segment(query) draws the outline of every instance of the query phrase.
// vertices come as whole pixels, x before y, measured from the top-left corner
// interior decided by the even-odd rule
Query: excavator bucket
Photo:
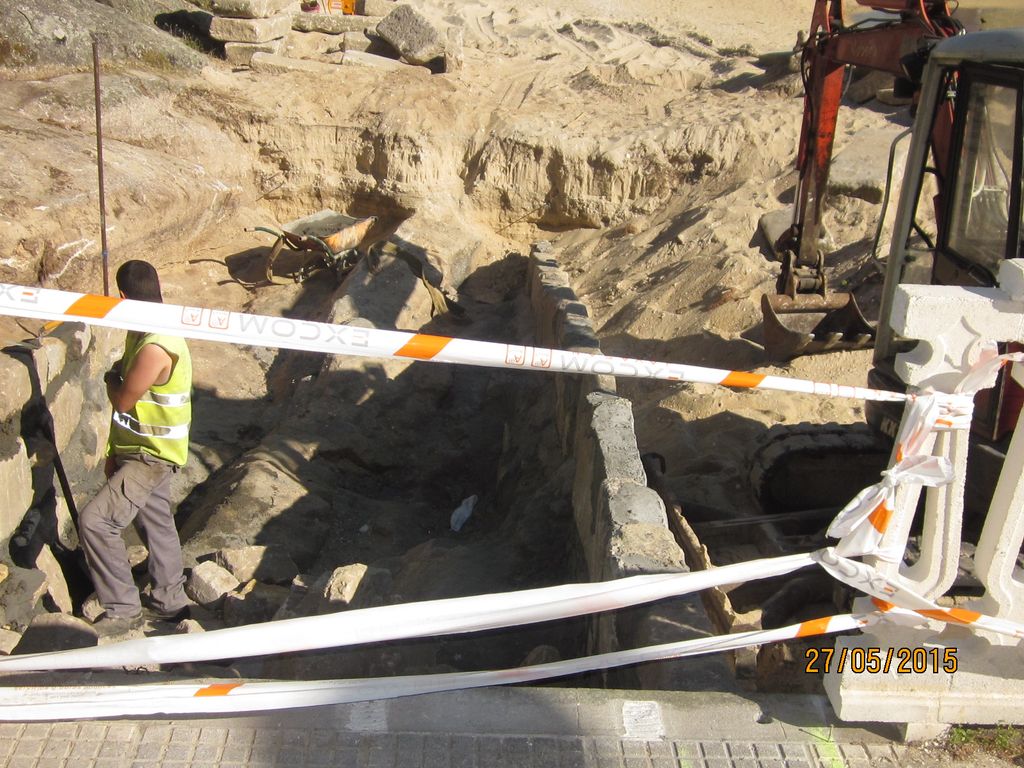
[[[765,349],[770,359],[782,361],[804,355],[843,350],[870,348],[874,345],[875,329],[864,317],[853,295],[848,293],[835,293],[827,296],[801,294],[794,298],[784,294],[763,295],[761,300]]]

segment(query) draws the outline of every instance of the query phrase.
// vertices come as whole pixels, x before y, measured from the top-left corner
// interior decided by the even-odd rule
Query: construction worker
[[[143,618],[139,592],[133,579],[122,532],[135,519],[149,551],[148,568],[153,585],[148,608],[155,618],[177,621],[188,617],[188,600],[185,595],[181,546],[170,505],[170,477],[186,463],[191,415],[191,357],[183,338],[133,331],[127,334],[122,358],[104,377],[113,411],[105,461],[106,484],[80,513],[80,538],[98,598],[104,610],[93,626],[101,636],[122,634],[141,625]],[[132,259],[117,270],[116,281],[121,297],[142,301],[163,302],[156,268],[146,262]]]

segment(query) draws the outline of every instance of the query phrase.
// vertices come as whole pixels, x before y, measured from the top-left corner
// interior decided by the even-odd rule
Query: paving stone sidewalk
[[[235,717],[152,719],[0,724],[0,766],[7,768],[57,768],[61,766],[104,768],[175,766],[181,768],[228,766],[305,766],[519,768],[862,768],[900,764],[905,747],[891,740],[883,727],[870,730],[836,723],[825,698],[814,696],[741,696],[713,693],[639,692],[551,688],[493,688]]]

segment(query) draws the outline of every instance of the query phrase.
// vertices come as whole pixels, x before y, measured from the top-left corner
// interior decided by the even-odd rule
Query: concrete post
[[[825,678],[825,688],[838,715],[845,720],[904,723],[906,737],[919,738],[936,734],[952,723],[1024,723],[1024,666],[1021,641],[932,621],[912,628],[886,621],[866,629],[862,636],[839,638],[834,659],[859,647],[863,654],[880,647],[883,659],[891,648],[898,659],[905,649],[926,649],[929,659],[952,650],[957,670],[900,671],[894,661],[888,671],[832,670]],[[894,330],[903,336],[922,340],[913,351],[897,357],[897,372],[912,389],[933,389],[950,392],[978,359],[987,341],[1024,341],[1024,260],[1009,260],[1000,267],[998,290],[906,284],[898,289],[890,321]],[[1024,586],[1012,577],[1024,535],[1024,424],[1019,420],[975,554],[976,574],[986,589],[983,599],[965,607],[1002,618],[1024,621]],[[912,566],[867,560],[888,576],[894,576],[925,597],[939,601],[953,583],[959,562],[968,433],[942,433],[932,442],[931,453],[949,458],[958,479],[948,486],[927,489],[921,558]],[[894,512],[901,523],[889,529],[884,544],[905,544],[921,488],[897,492]],[[867,600],[857,602],[854,610],[873,610]],[[1013,374],[1020,382],[1022,367],[1015,364]]]

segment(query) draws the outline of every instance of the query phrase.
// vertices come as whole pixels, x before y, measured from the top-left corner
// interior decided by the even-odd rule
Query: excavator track
[[[776,514],[807,510],[840,509],[863,488],[878,481],[880,473],[886,468],[891,448],[891,441],[875,433],[865,424],[820,424],[803,423],[794,425],[777,425],[771,428],[755,446],[751,454],[750,471],[751,488],[764,513]]]

